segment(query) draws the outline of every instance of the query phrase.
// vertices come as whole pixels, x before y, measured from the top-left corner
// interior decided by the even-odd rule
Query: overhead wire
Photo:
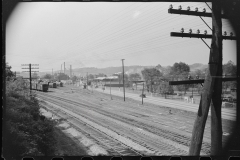
[[[108,20],[112,18],[116,18],[113,20],[109,21],[103,25],[102,26],[99,24],[104,24],[102,23],[104,22],[99,22],[101,23],[96,25],[92,28],[96,28],[97,26],[97,30],[101,29],[102,28],[104,28],[104,26],[108,25],[109,22],[112,23],[113,22],[117,22],[117,20],[120,20],[125,17],[120,17],[120,19],[118,19],[113,16],[114,17],[109,18]],[[88,36],[89,38],[89,33],[91,37],[91,35],[95,35],[97,34],[93,32],[89,32],[92,31],[90,30],[87,32],[83,34],[85,35],[77,36],[80,38],[80,42],[78,39],[76,42],[81,43],[81,41],[84,41]],[[130,14],[128,13],[133,11],[132,10],[126,12],[123,14]],[[135,8],[138,7],[140,6],[136,6]],[[139,5],[141,6],[142,5],[144,4]],[[100,25],[100,26],[99,28],[99,25]],[[93,31],[95,31],[94,29]]]
[[[112,40],[111,38],[110,40],[106,41],[106,43]],[[137,34],[139,32],[132,32]],[[101,46],[101,43],[98,45]],[[145,46],[147,44],[146,42]],[[131,48],[130,45],[129,47]],[[120,48],[123,49],[125,48]],[[141,31],[140,29],[139,31]],[[149,41],[148,43],[150,43]],[[139,46],[138,44],[137,46]],[[119,47],[118,49],[120,49]],[[170,19],[169,18],[169,20],[170,20]],[[157,41],[156,42],[157,44]],[[116,50],[117,50],[117,49],[116,48]],[[109,52],[110,52],[110,51],[109,50]]]
[[[179,42],[166,45],[162,46],[159,46],[154,48],[150,48],[143,50],[140,52],[146,51],[154,49],[162,48],[161,49],[164,47],[169,46],[173,46],[171,45],[177,46],[175,44],[179,45],[180,44],[184,42],[184,41],[188,41],[187,40],[183,40],[183,41],[179,43]],[[114,57],[119,56],[123,56],[127,54],[122,54],[124,55],[114,55]],[[189,42],[189,41],[186,43],[190,44],[189,43],[195,43],[191,41]],[[135,52],[139,52],[141,51],[135,51]],[[181,46],[184,47],[186,46]],[[129,54],[131,54],[130,52]],[[174,48],[175,48],[175,47],[174,46]]]
[[[64,47],[66,45],[71,43],[78,38],[83,36],[89,33],[91,33],[89,32],[96,28],[99,28],[101,25],[102,24],[112,18],[116,16],[125,10],[129,8],[134,5],[136,4],[134,3],[132,4],[120,11],[115,14],[116,15],[111,16],[108,18],[102,21],[98,24],[94,26],[85,32],[84,31],[84,35],[81,35],[77,36],[60,47]]]
[[[131,53],[127,54],[126,54],[127,56],[128,54],[129,59],[130,57],[139,56],[139,53],[141,52],[134,52],[138,54],[134,55]],[[105,63],[107,61],[120,60],[120,58],[113,58],[115,59],[109,59],[103,60]],[[180,45],[181,46],[176,46],[176,44],[174,48],[180,48],[185,47]],[[150,49],[146,50],[149,51],[153,49],[157,49],[155,48]],[[93,64],[98,64],[103,62],[98,62],[100,63],[95,63]],[[165,48],[160,51],[162,51],[168,48]],[[193,45],[190,47],[194,47],[195,46]],[[173,49],[171,46],[170,50]],[[199,45],[200,44],[196,44],[194,45]],[[132,55],[129,56],[129,54],[130,54]],[[190,43],[188,42],[187,42],[188,44]],[[167,45],[165,46],[170,46],[168,45]],[[158,46],[157,48],[159,48]]]
[[[133,53],[135,54],[131,53],[131,55],[127,54],[129,58],[130,60],[130,58],[138,56],[139,58],[139,52]],[[108,59],[103,62],[108,61],[113,61],[116,60],[114,61],[119,60],[119,62],[121,58],[115,58],[111,59]],[[184,46],[178,46],[180,47],[175,47],[177,48],[181,48]],[[96,64],[100,64],[101,62],[97,63],[93,63],[96,65]],[[190,46],[193,47],[195,46]],[[155,49],[154,47],[153,49]],[[171,47],[170,49],[172,49]]]
[[[161,48],[167,46],[166,44],[165,46],[157,47],[157,48]],[[82,59],[82,61],[90,61],[89,59],[88,60],[84,60]],[[174,48],[176,48],[176,45],[175,44],[172,44],[172,45],[175,45],[175,47]],[[152,48],[149,49],[146,49],[146,50],[151,50]],[[181,47],[184,47],[184,46],[181,46]],[[106,60],[103,60],[103,61],[106,61]],[[189,42],[187,42],[189,44]],[[156,47],[154,49],[156,49]],[[91,61],[93,61],[92,59]],[[176,43],[179,44],[179,43]],[[185,40],[186,41],[186,40]],[[170,44],[171,45],[171,44]],[[169,45],[168,45],[169,46]]]
[[[102,45],[102,44],[101,43],[101,45]],[[92,48],[92,47],[91,46],[91,48]]]
[[[100,35],[99,37],[101,37]],[[127,23],[126,22],[126,24],[127,24]],[[94,34],[93,33],[93,35],[94,35]],[[84,39],[84,38],[83,37],[83,39]]]
[[[102,31],[101,34],[104,34]],[[96,34],[91,34],[94,35]],[[126,22],[125,24],[127,24]],[[101,37],[100,35],[99,37]],[[127,27],[126,26],[126,28],[127,28]],[[83,38],[84,40],[84,37]],[[102,39],[101,40],[102,42]]]

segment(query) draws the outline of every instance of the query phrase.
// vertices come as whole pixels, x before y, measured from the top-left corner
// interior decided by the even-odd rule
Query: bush
[[[10,97],[29,96],[29,88],[27,86],[25,81],[23,80],[16,80],[14,81],[6,81],[6,96]]]
[[[6,87],[6,125],[5,136],[3,140],[5,141],[3,149],[3,154],[6,159],[10,157],[25,156],[46,156],[54,154],[54,148],[55,140],[53,134],[53,129],[54,125],[53,122],[44,118],[40,114],[39,108],[40,108],[38,101],[35,97],[29,98],[26,93],[29,93],[29,89],[26,88],[23,81],[8,81]]]

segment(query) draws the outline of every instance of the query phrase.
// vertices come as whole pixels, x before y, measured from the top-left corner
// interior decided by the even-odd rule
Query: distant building
[[[15,78],[18,80],[22,80],[23,78],[23,76],[19,76]]]
[[[62,80],[60,81],[64,84],[72,84],[72,80]]]
[[[114,73],[113,76],[118,76],[123,73],[121,72],[116,72],[118,73]]]

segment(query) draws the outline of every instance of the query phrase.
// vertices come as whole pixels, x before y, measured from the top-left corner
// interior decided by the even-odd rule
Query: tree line
[[[199,93],[201,90],[201,85],[181,85],[171,86],[167,83],[170,81],[174,81],[192,79],[204,79],[205,77],[206,68],[202,69],[197,69],[191,72],[189,65],[183,62],[176,63],[171,66],[163,67],[159,64],[155,67],[151,68],[145,68],[139,73],[124,74],[124,81],[127,86],[131,87],[133,81],[144,80],[146,84],[146,88],[148,92],[165,93],[173,93],[174,90],[180,91],[185,93],[190,88],[195,88]],[[73,76],[71,78],[67,75],[63,73],[57,74],[55,73],[54,75],[48,74],[44,75],[42,78],[53,80],[65,80],[70,79],[74,82],[81,79],[82,80],[87,78],[91,81],[95,78],[102,77],[106,77],[108,76],[102,73],[96,74],[89,74],[81,77]],[[223,76],[236,76],[236,70],[237,66],[231,61],[229,61],[223,65]],[[232,88],[236,88],[236,82],[223,82],[223,89]],[[123,83],[123,74],[117,74],[119,83]]]

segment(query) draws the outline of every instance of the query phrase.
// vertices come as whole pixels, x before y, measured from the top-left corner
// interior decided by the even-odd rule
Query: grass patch
[[[56,140],[56,146],[54,155],[57,156],[80,156],[87,155],[87,153],[84,147],[80,146],[78,142],[65,134],[65,133],[62,132],[60,128],[54,127],[54,136]]]

